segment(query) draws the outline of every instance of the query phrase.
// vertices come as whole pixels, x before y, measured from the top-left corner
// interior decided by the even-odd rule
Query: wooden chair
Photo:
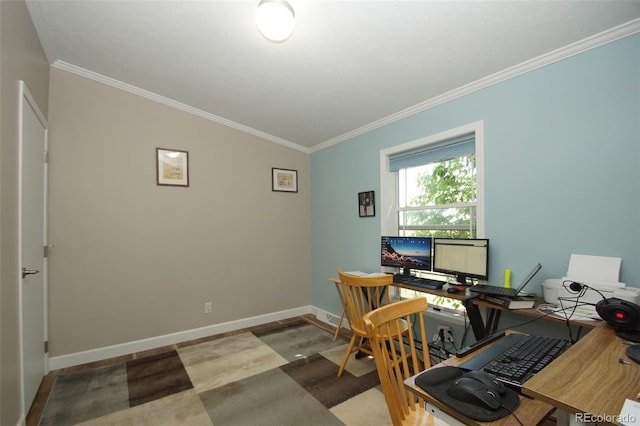
[[[430,367],[428,343],[423,314],[427,308],[426,298],[420,297],[412,299],[407,299],[384,306],[365,314],[363,319],[374,355],[376,366],[387,406],[394,426],[421,425],[443,425],[447,424],[425,410],[425,401],[406,390],[403,382],[408,378]],[[410,324],[412,330],[406,333],[406,324]]]
[[[337,374],[339,378],[343,373],[350,356],[354,352],[362,352],[369,355],[373,355],[367,340],[367,334],[365,325],[363,321],[363,315],[379,307],[390,303],[389,287],[393,280],[392,275],[368,276],[358,276],[345,273],[339,268],[338,272],[348,320],[350,325],[352,336]]]

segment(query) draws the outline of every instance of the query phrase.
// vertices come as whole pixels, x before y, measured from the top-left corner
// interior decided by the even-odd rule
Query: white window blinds
[[[442,161],[474,153],[475,151],[475,133],[469,134],[431,144],[405,151],[396,153],[389,156],[389,170],[392,172],[405,168],[413,167]]]

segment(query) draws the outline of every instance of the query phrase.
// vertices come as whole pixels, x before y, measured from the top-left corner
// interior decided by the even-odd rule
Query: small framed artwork
[[[157,185],[174,186],[180,186],[189,187],[189,169],[188,152],[181,150],[160,148],[156,148],[157,181]]]
[[[358,195],[359,217],[371,217],[375,216],[375,196],[374,191],[367,191],[365,192],[359,192]]]
[[[272,168],[272,191],[279,192],[298,192],[297,174],[297,170],[284,169],[278,168]]]

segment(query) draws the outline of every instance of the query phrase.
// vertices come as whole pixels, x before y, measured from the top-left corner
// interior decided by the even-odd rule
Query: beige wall
[[[49,258],[50,313],[49,318],[50,355],[54,357],[309,305],[310,299],[309,271],[310,231],[309,155],[256,137],[60,69],[52,68],[50,97],[49,236],[54,247]],[[190,188],[156,186],[155,147],[189,150]],[[298,169],[299,193],[271,192],[271,167]],[[213,313],[204,315],[204,302],[213,303]]]
[[[18,287],[20,283],[18,257],[18,119],[19,80],[23,80],[43,113],[47,115],[48,101],[49,66],[27,11],[24,1],[0,1],[0,90],[1,94],[0,117],[0,290],[0,425],[16,425],[22,414],[20,408],[18,310]]]

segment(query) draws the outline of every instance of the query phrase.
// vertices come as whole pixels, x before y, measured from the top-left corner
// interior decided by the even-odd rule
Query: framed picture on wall
[[[156,148],[157,185],[174,186],[178,186],[189,187],[189,169],[188,152],[181,150],[160,148]]]
[[[297,170],[284,169],[278,168],[272,168],[272,191],[279,192],[298,192],[297,174]]]
[[[358,195],[359,217],[371,217],[375,216],[375,196],[374,191],[367,191],[365,192],[359,192]]]

